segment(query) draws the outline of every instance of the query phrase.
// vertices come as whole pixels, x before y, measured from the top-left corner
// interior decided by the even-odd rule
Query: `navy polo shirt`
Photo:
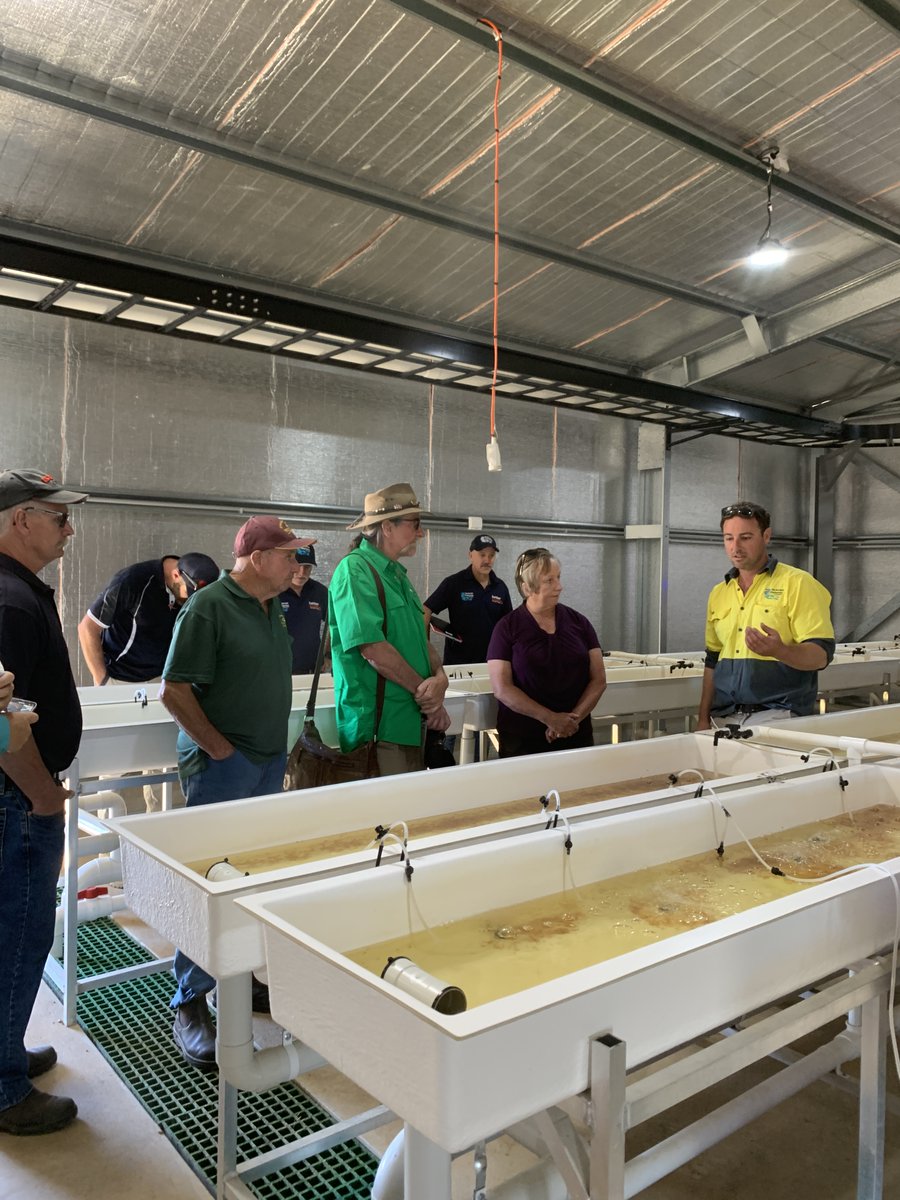
[[[104,590],[89,607],[89,616],[103,631],[101,640],[102,650],[109,674],[112,678],[126,682],[143,682],[160,676],[169,650],[178,609],[165,584],[162,559],[153,559],[131,565],[117,572]]]
[[[311,578],[305,582],[299,596],[290,588],[280,594],[279,598],[287,627],[293,641],[292,675],[314,673],[320,639],[322,635],[322,622],[328,619],[328,590],[326,586]]]
[[[82,730],[82,713],[52,589],[16,559],[0,553],[0,658],[5,668],[15,673],[14,691],[17,698],[35,701],[40,720],[30,728],[41,758],[49,773],[63,772],[77,755]]]
[[[512,611],[510,595],[506,584],[491,571],[487,587],[483,587],[477,580],[470,565],[463,570],[444,579],[426,600],[424,605],[433,613],[438,613],[447,608],[449,616],[449,624],[453,633],[462,638],[461,644],[446,638],[444,649],[444,665],[487,661],[487,650],[494,627],[501,618]]]

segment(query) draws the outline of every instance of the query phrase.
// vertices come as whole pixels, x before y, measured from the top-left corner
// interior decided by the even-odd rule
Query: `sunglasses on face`
[[[69,513],[63,513],[37,506],[32,505],[26,506],[25,511],[34,511],[52,516],[60,529],[64,528],[67,524],[71,524],[71,519]]]

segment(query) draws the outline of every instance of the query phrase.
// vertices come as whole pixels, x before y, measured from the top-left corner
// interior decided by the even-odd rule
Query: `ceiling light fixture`
[[[790,255],[790,250],[780,241],[771,235],[772,215],[773,211],[772,192],[773,175],[776,169],[788,170],[786,157],[782,154],[781,163],[775,163],[779,155],[779,148],[775,146],[765,149],[759,156],[759,160],[766,166],[766,202],[767,220],[765,229],[757,244],[756,249],[745,260],[746,265],[758,268],[767,268],[782,265]]]

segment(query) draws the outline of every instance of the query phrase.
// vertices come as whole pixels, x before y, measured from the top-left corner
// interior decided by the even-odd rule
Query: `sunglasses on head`
[[[550,555],[550,551],[546,548],[542,547],[537,547],[526,550],[519,555],[518,561],[521,565],[531,560],[543,557]]]
[[[753,505],[729,505],[722,508],[721,513],[721,517],[725,519],[733,517],[738,517],[749,518],[764,515],[764,510],[757,506]]]

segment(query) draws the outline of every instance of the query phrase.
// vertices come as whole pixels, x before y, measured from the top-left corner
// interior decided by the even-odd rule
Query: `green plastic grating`
[[[135,1096],[214,1193],[217,1146],[218,1075],[198,1071],[183,1062],[172,1037],[172,1016],[168,1006],[175,986],[168,971],[99,988],[80,995],[77,1006],[78,1021]],[[378,1159],[354,1140],[246,1185],[262,1200],[369,1200]],[[331,1117],[295,1084],[287,1083],[260,1094],[241,1092],[238,1097],[238,1163],[331,1125]],[[93,974],[143,962],[153,957],[110,919],[103,918],[78,927],[79,973]]]

